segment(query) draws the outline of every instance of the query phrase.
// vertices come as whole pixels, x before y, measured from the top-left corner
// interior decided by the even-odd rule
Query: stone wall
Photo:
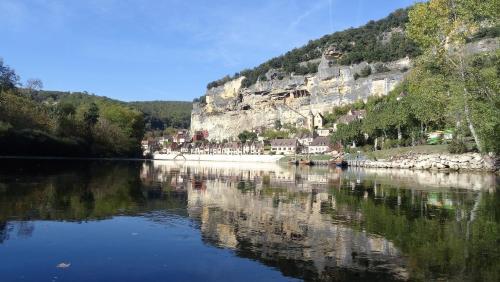
[[[379,168],[396,168],[409,169],[432,170],[444,170],[461,171],[465,170],[488,171],[498,171],[498,159],[488,155],[482,155],[478,153],[467,153],[465,154],[410,154],[399,156],[386,160],[355,160],[349,161],[349,165],[356,167]]]

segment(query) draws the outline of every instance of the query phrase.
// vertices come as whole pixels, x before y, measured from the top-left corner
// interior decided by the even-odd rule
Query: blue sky
[[[139,100],[190,100],[204,94],[208,82],[258,64],[328,33],[363,24],[369,20],[382,18],[395,9],[412,5],[413,0],[388,1],[384,0],[204,0],[0,0],[0,55],[6,64],[14,68],[24,81],[30,78],[40,78],[44,83],[44,89],[51,90],[85,91],[126,101]]]

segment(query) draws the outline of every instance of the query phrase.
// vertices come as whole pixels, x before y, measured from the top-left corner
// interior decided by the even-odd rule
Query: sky
[[[31,78],[42,79],[45,90],[83,91],[126,101],[165,100],[180,100],[189,101],[204,94],[207,83],[246,68],[254,67],[265,61],[327,34],[347,28],[363,25],[370,20],[383,18],[395,9],[410,6],[413,0],[213,0],[0,0],[0,57],[20,75],[23,82]]]

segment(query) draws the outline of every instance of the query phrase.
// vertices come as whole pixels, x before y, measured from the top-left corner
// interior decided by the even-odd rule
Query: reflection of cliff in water
[[[60,162],[8,164],[0,172],[0,243],[18,237],[29,237],[33,233],[36,220],[65,221],[85,221],[106,219],[121,215],[140,216],[160,224],[167,224],[172,218],[190,217],[201,230],[203,240],[209,245],[231,249],[239,256],[252,259],[277,268],[286,275],[298,278],[329,280],[388,280],[409,278],[413,280],[436,280],[445,277],[456,281],[470,280],[471,276],[493,281],[499,271],[500,248],[497,241],[500,233],[500,218],[498,211],[500,196],[496,189],[497,177],[491,174],[462,174],[386,169],[351,169],[344,171],[335,168],[282,166],[274,164],[196,163],[154,162]]]
[[[205,240],[211,244],[236,249],[239,255],[260,260],[270,265],[278,267],[286,274],[296,277],[311,279],[330,277],[347,278],[351,275],[362,273],[379,274],[381,280],[388,273],[397,277],[405,277],[406,274],[400,254],[393,244],[384,238],[357,231],[339,222],[333,222],[328,212],[335,204],[335,200],[326,193],[293,193],[289,195],[262,190],[244,191],[253,188],[240,185],[228,187],[226,182],[208,181],[206,190],[189,189],[189,207],[190,215],[201,219],[201,229]],[[345,216],[358,216],[353,213]]]
[[[439,279],[443,277],[453,277],[459,280],[467,280],[471,272],[463,271],[475,265],[495,265],[495,260],[484,261],[484,253],[490,250],[474,247],[484,240],[482,234],[492,226],[500,226],[498,222],[490,222],[491,214],[499,201],[496,191],[496,176],[489,174],[461,174],[430,172],[387,170],[367,170],[359,169],[343,171],[332,168],[291,167],[274,165],[261,168],[255,167],[234,167],[230,164],[175,164],[154,162],[155,178],[160,179],[173,171],[182,177],[188,192],[188,210],[191,217],[199,220],[204,240],[209,244],[232,249],[240,256],[254,259],[278,268],[286,275],[300,278],[328,280],[388,280],[409,278],[416,280]],[[489,277],[496,267],[484,267],[485,273],[474,273],[479,277]],[[488,245],[495,245],[495,234],[488,234]],[[462,260],[464,252],[469,252],[467,261]]]

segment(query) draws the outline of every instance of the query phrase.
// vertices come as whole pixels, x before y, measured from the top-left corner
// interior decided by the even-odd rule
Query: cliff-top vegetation
[[[323,51],[330,46],[335,46],[336,50],[343,54],[341,58],[337,60],[337,64],[346,65],[358,63],[363,61],[372,62],[385,62],[394,60],[408,56],[413,57],[419,54],[419,50],[415,42],[407,37],[403,31],[405,26],[408,21],[408,9],[398,9],[385,18],[377,21],[370,21],[366,25],[356,28],[352,28],[326,35],[319,39],[310,41],[305,46],[291,50],[285,54],[274,58],[252,69],[247,69],[233,75],[211,82],[207,86],[208,89],[222,85],[226,82],[241,76],[245,76],[244,86],[249,86],[254,84],[258,80],[264,80],[267,72],[271,69],[279,69],[288,74],[305,74],[317,72],[317,63],[301,64],[315,59],[321,58]]]

